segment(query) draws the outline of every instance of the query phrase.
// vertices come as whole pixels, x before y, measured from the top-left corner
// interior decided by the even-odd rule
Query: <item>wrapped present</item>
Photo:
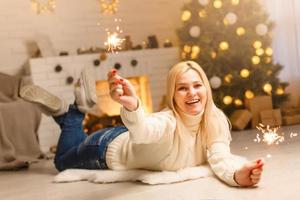
[[[283,108],[281,109],[282,113],[283,116],[287,116],[296,115],[300,114],[300,107],[291,107],[289,108]]]
[[[282,120],[281,113],[280,109],[273,109],[271,110],[264,110],[260,112],[260,122],[265,125],[274,126],[278,126],[282,124]]]
[[[300,124],[300,114],[296,114],[298,115],[288,116],[284,116],[283,119],[283,124],[286,125]]]
[[[271,96],[258,96],[251,99],[247,99],[245,103],[246,108],[248,108],[252,115],[252,120],[251,124],[252,128],[256,128],[260,121],[260,112],[264,110],[271,110],[273,107],[272,100]]]
[[[251,119],[252,115],[248,110],[244,109],[242,110],[238,110],[234,111],[234,113],[230,116],[230,120],[233,128],[235,130],[243,130],[247,126]]]

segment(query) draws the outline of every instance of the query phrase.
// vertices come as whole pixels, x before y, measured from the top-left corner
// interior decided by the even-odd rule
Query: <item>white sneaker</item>
[[[94,74],[94,72],[91,68],[85,67],[81,73],[81,75],[76,85],[75,86],[74,95],[75,93],[75,101],[79,110],[84,113],[90,110],[97,103],[96,86],[96,82]]]
[[[36,85],[26,85],[20,89],[20,97],[21,97],[25,100],[38,104],[38,105],[40,109],[44,114],[54,116],[58,116],[63,114],[68,111],[68,106],[66,102],[62,100],[58,97],[50,93],[46,90]]]

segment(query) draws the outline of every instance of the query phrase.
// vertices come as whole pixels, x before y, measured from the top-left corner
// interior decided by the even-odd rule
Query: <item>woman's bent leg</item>
[[[62,131],[59,140],[57,148],[57,152],[55,158],[55,164],[56,168],[60,171],[71,168],[92,169],[108,169],[106,162],[105,157],[107,149],[109,143],[119,135],[128,130],[123,126],[102,129],[96,132],[89,136],[84,133],[82,125],[82,121],[84,118],[84,114],[79,111],[75,105],[71,105],[68,112],[58,117],[55,117],[56,122],[60,125]]]
[[[53,119],[57,122],[61,129],[61,134],[57,146],[57,150],[54,162],[57,169],[60,171],[64,170],[64,169],[73,167],[76,163],[78,159],[77,156],[77,150],[80,143],[84,141],[87,136],[83,131],[82,122],[84,118],[84,114],[79,111],[75,105],[70,105],[68,112]]]

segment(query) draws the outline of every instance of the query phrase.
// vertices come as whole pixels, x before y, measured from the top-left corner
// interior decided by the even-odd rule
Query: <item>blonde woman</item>
[[[229,146],[231,139],[229,126],[226,116],[214,104],[208,80],[203,70],[195,61],[185,61],[177,64],[170,69],[167,79],[167,108],[160,112],[149,114],[145,113],[133,87],[130,82],[119,75],[114,69],[108,73],[108,80],[112,99],[121,104],[121,119],[126,126],[122,126],[100,130],[89,136],[84,134],[81,123],[84,116],[84,111],[95,103],[95,83],[90,74],[85,71],[81,77],[80,86],[75,89],[76,103],[68,107],[59,98],[36,86],[27,86],[21,90],[20,96],[29,101],[38,103],[43,111],[52,116],[60,126],[62,131],[59,139],[55,162],[56,168],[60,171],[71,168],[124,170],[129,169],[166,170],[174,171],[184,168],[198,166],[208,162],[215,174],[222,180],[232,186],[254,186],[260,181],[264,163],[261,159],[241,165],[231,153]]]

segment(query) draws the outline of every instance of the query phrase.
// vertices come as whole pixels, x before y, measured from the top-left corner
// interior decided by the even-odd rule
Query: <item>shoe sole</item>
[[[45,89],[38,87],[40,86],[32,85],[28,85],[30,86],[25,86],[21,89],[20,94],[21,97],[26,100],[31,102],[38,103],[44,106],[53,111],[58,111],[62,106],[61,100],[59,98],[45,90]]]
[[[82,78],[85,94],[87,102],[90,106],[91,106],[97,103],[96,88],[96,81],[94,77],[94,73],[93,75],[89,68],[85,68],[82,72]]]

